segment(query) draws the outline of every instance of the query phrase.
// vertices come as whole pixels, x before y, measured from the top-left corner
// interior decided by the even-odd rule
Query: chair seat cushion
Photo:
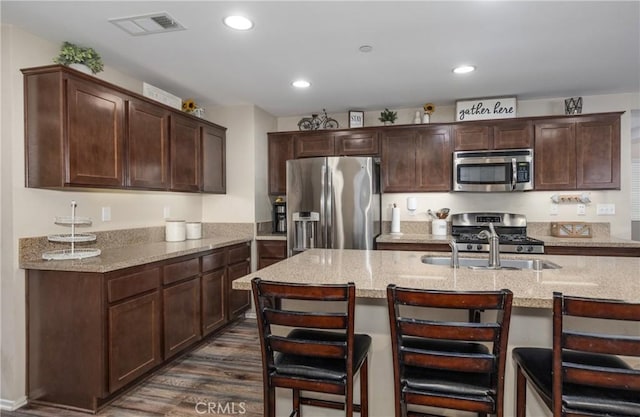
[[[640,395],[636,392],[622,390],[571,384],[566,384],[563,388],[563,404],[566,409],[576,411],[589,411],[605,415],[609,414],[613,415],[636,416],[640,415]],[[549,402],[552,395],[552,350],[544,348],[514,348],[513,353],[513,358],[530,378],[533,383],[538,386]],[[628,364],[616,356],[575,352],[563,352],[563,361],[579,364],[622,369],[631,369]]]
[[[484,401],[491,401],[490,396],[495,392],[490,388],[491,382],[489,373],[459,372],[411,366],[406,366],[402,377],[402,383],[409,391],[437,395],[447,395],[469,397],[482,397],[474,399]],[[420,351],[443,352],[489,355],[489,350],[485,345],[477,343],[420,339],[405,337],[402,342],[402,349],[406,351],[416,350]]]
[[[309,379],[334,381],[338,382],[346,380],[347,373],[346,368],[346,360],[342,359],[322,358],[311,356],[294,355],[279,353],[274,360],[274,368],[272,372],[278,375],[296,376]],[[294,329],[288,334],[288,338],[313,341],[328,341],[332,342],[339,341],[345,341],[346,335],[342,333],[316,330],[298,329]],[[371,336],[364,334],[354,334],[353,370],[354,374],[359,369],[367,355],[371,345]]]

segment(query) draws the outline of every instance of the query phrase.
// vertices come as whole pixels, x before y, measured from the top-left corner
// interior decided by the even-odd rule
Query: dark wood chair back
[[[349,416],[356,410],[366,417],[366,404],[353,404],[353,377],[360,369],[361,401],[366,403],[367,375],[367,355],[371,340],[368,335],[357,335],[354,330],[355,302],[355,285],[351,283],[340,285],[315,285],[265,281],[259,278],[253,278],[252,285],[262,351],[263,375],[265,390],[265,416],[275,416],[274,387],[293,388],[294,413],[300,414],[300,403],[323,407],[346,409]],[[300,390],[346,395],[345,403],[309,398],[300,396]]]
[[[503,415],[504,379],[509,326],[511,314],[512,294],[509,290],[486,292],[467,292],[420,290],[389,285],[387,289],[387,295],[393,352],[396,408],[396,417],[407,416],[407,406],[411,404]],[[430,319],[426,308],[468,310],[469,321],[446,321]],[[466,377],[472,374],[485,374],[486,386],[470,389],[456,387],[457,381],[464,387]],[[480,311],[495,310],[496,321],[480,322]],[[443,379],[436,382],[440,387],[433,390],[429,388],[432,379],[437,379],[446,374]],[[487,395],[475,394],[477,390],[485,391]],[[468,396],[465,391],[472,392]]]
[[[640,326],[640,304],[633,304],[621,301],[567,296],[556,292],[553,296],[553,361],[552,370],[553,398],[552,403],[554,416],[592,415],[600,417],[596,409],[580,411],[570,409],[572,401],[567,397],[568,393],[563,388],[570,384],[574,393],[584,387],[605,392],[609,390],[628,391],[629,398],[636,397],[638,406],[637,412],[640,417],[640,369],[634,369],[630,366],[619,366],[619,362],[611,362],[612,366],[608,366],[609,362],[601,361],[586,363],[579,359],[583,357],[575,354],[591,354],[614,355],[618,357],[640,357],[640,330],[637,336],[624,336],[611,332],[576,331],[567,322],[568,317],[576,317],[584,319],[598,319],[634,322],[636,326]],[[571,355],[563,354],[572,351]]]

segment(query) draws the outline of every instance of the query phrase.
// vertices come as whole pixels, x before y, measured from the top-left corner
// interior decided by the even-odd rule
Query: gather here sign
[[[458,101],[456,103],[456,121],[461,121],[482,120],[504,118],[516,118],[516,97],[506,97],[500,98],[481,99]]]

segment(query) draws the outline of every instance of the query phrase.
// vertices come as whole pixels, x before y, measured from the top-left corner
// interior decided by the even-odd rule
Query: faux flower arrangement
[[[95,74],[103,70],[103,64],[100,56],[93,48],[87,47],[81,47],[66,41],[62,45],[59,55],[53,61],[58,64],[68,66],[71,64],[84,64],[90,69],[93,74]]]
[[[182,103],[182,111],[189,113],[193,113],[194,112],[199,108],[198,106],[192,98],[185,100]]]
[[[436,107],[435,106],[433,103],[425,103],[423,107],[424,112],[430,115],[434,112]]]
[[[390,111],[388,108],[384,108],[386,109],[380,114],[379,120],[384,123],[394,123],[397,118],[397,112]]]

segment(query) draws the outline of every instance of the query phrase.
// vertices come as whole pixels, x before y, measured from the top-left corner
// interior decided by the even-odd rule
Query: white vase
[[[422,122],[423,124],[427,124],[430,123],[430,114],[428,113],[424,113]]]
[[[420,111],[416,111],[414,119],[414,124],[420,124],[421,122],[421,113]]]
[[[71,63],[73,64],[69,64],[68,67],[87,74],[91,75],[93,74],[90,68],[84,64],[78,63]]]

